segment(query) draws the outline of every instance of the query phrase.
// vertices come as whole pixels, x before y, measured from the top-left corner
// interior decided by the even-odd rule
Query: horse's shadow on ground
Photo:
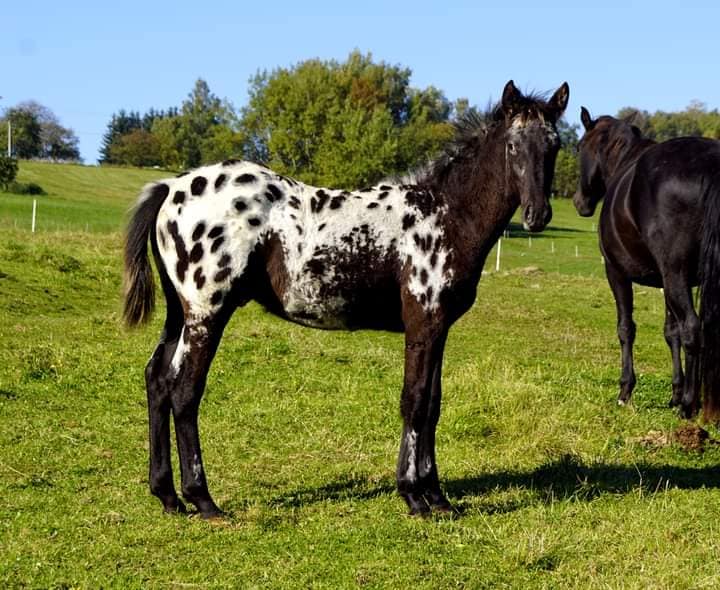
[[[706,488],[720,488],[720,467],[695,468],[664,465],[634,464],[630,465],[597,463],[587,466],[573,457],[564,457],[530,470],[506,470],[471,477],[445,480],[443,487],[449,499],[462,510],[475,497],[493,493],[514,490],[531,492],[531,499],[509,502],[503,500],[494,508],[492,504],[481,508],[485,512],[510,512],[532,504],[543,504],[572,499],[579,501],[590,501],[604,494],[624,495],[631,493],[651,494],[669,488],[692,490]],[[360,477],[349,477],[315,488],[303,488],[276,496],[270,502],[272,506],[295,508],[319,502],[375,499],[381,496],[395,493],[395,483],[389,478],[373,481]]]
[[[554,232],[555,234],[570,233],[587,233],[591,230],[586,230],[550,225],[546,227],[544,232],[530,232],[524,229],[523,224],[512,222],[508,224],[506,229],[512,238],[527,238],[529,235],[536,239],[544,239],[552,236],[547,232]]]

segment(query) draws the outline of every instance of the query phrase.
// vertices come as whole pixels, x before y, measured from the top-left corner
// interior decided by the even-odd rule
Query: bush
[[[7,189],[8,185],[14,181],[16,177],[18,169],[18,165],[17,160],[12,158],[12,157],[0,155],[0,187],[5,190]]]
[[[23,195],[45,195],[47,194],[41,186],[35,183],[30,183],[10,182],[6,190],[11,193]]]

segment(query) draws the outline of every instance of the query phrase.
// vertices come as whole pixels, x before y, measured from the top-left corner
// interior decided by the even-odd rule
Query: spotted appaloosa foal
[[[167,316],[161,339],[146,368],[150,439],[150,487],[168,512],[186,510],[175,490],[171,468],[170,411],[174,417],[184,497],[208,518],[221,512],[210,496],[202,463],[197,418],[208,371],[228,319],[236,308],[254,299],[279,316],[306,326],[329,329],[364,328],[405,331],[405,372],[401,403],[403,430],[397,469],[397,487],[414,515],[452,508],[441,491],[435,457],[435,432],[440,412],[442,358],[449,327],[472,306],[485,258],[520,204],[527,229],[541,231],[552,217],[548,200],[559,140],[555,125],[566,106],[570,89],[564,83],[549,100],[521,94],[510,81],[499,105],[484,117],[470,116],[458,123],[456,137],[443,156],[409,184],[385,184],[358,191],[320,189],[305,185],[250,162],[227,161],[145,187],[129,225],[126,247],[126,320],[131,326],[147,320],[154,306],[154,292],[146,245],[149,238],[167,302]]]

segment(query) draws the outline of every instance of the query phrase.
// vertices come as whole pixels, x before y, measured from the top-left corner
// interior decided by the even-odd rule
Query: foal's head
[[[560,145],[556,124],[566,108],[569,96],[569,85],[565,83],[546,101],[519,93],[512,80],[505,85],[501,102],[496,112],[495,118],[503,122],[505,132],[506,180],[509,193],[519,198],[522,210],[523,226],[530,231],[541,231],[551,220],[552,210],[549,202],[556,158]]]
[[[580,216],[593,216],[598,203],[605,195],[607,183],[631,151],[632,147],[642,141],[641,131],[627,119],[619,119],[609,116],[602,116],[593,120],[585,107],[581,107],[581,121],[585,129],[585,133],[578,145],[580,164],[580,176],[579,187],[573,198],[573,202]]]

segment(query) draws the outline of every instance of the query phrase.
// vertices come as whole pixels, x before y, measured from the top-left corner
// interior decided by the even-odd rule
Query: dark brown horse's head
[[[507,186],[510,193],[520,198],[523,224],[528,231],[542,231],[552,218],[552,209],[549,202],[556,158],[560,145],[556,124],[566,108],[569,96],[569,85],[565,83],[546,101],[530,96],[524,96],[515,86],[512,80],[506,84],[498,112],[503,117],[505,126],[506,178]]]
[[[633,152],[633,148],[646,142],[642,137],[640,130],[628,119],[619,119],[609,116],[601,116],[594,120],[586,108],[581,106],[581,121],[585,129],[585,133],[578,145],[580,165],[580,176],[579,187],[573,198],[573,202],[579,215],[588,217],[593,215],[598,203],[605,195],[607,184],[612,177]]]

